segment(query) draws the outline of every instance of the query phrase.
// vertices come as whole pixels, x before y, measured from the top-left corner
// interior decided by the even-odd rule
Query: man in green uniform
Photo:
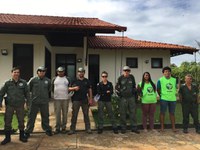
[[[168,106],[169,111],[169,115],[171,122],[172,126],[172,130],[175,132],[176,132],[175,123],[175,114],[174,116],[176,105],[176,88],[177,90],[176,79],[172,77],[171,76],[171,68],[167,66],[162,69],[163,77],[160,78],[157,83],[157,91],[160,96],[160,114],[161,130],[160,130],[161,132],[164,131],[164,123],[165,113]]]
[[[189,116],[191,113],[192,118],[193,118],[196,131],[196,133],[200,134],[200,127],[198,117],[198,105],[197,100],[199,92],[199,90],[197,86],[193,84],[192,83],[192,76],[189,74],[185,76],[185,84],[181,85],[179,92],[179,97],[182,105],[183,121],[183,131],[184,133],[188,133],[189,120]]]
[[[51,83],[50,79],[45,76],[46,70],[46,68],[42,66],[39,66],[37,70],[37,75],[39,76],[31,78],[28,84],[31,93],[30,104],[30,108],[29,113],[28,120],[25,132],[26,137],[28,138],[32,132],[34,128],[35,120],[37,116],[38,111],[40,111],[41,115],[42,123],[42,127],[48,136],[52,136],[52,129],[49,124],[49,102],[50,98],[49,97],[49,93],[51,89]]]
[[[72,82],[72,87],[69,87],[70,92],[71,91],[74,91],[74,95],[72,97],[72,114],[70,130],[68,134],[71,135],[71,134],[75,134],[76,126],[76,125],[78,114],[80,107],[82,108],[83,113],[84,117],[85,127],[87,133],[89,134],[93,133],[91,131],[89,115],[89,105],[92,104],[92,87],[90,81],[86,78],[84,77],[85,71],[83,68],[79,68],[78,71],[78,76],[76,80]],[[89,96],[89,101],[88,99]]]
[[[28,103],[29,99],[29,93],[27,83],[26,81],[20,78],[20,69],[16,67],[14,67],[11,71],[12,79],[9,80],[5,82],[5,84],[1,87],[0,92],[0,109],[2,106],[2,101],[5,94],[7,94],[5,101],[6,107],[4,120],[5,122],[4,128],[5,132],[5,138],[1,143],[1,145],[4,145],[10,142],[11,140],[11,136],[10,138],[12,126],[12,118],[15,110],[16,112],[16,113],[18,121],[18,126],[20,131],[20,135],[19,140],[23,142],[27,142],[27,140],[24,136],[24,109],[25,99]]]
[[[136,85],[134,76],[130,74],[131,69],[127,66],[124,66],[123,69],[123,75],[120,76],[116,85],[116,89],[120,97],[119,106],[120,116],[121,132],[122,134],[126,133],[126,120],[127,111],[128,109],[129,114],[131,129],[131,131],[136,133],[138,134],[140,133],[137,127],[136,116],[136,105],[135,101],[136,95]]]

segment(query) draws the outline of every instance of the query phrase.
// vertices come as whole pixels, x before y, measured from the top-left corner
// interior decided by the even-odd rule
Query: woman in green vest
[[[154,116],[156,109],[157,98],[156,87],[152,80],[149,72],[145,72],[143,75],[142,80],[143,81],[139,83],[137,88],[139,95],[141,99],[142,105],[142,120],[144,131],[145,132],[147,132],[147,120],[149,120],[149,122],[150,130],[155,131],[154,128]]]

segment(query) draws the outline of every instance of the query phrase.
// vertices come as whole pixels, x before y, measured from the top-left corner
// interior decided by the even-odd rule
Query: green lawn
[[[177,102],[175,115],[176,119],[176,124],[182,124],[182,112],[181,105],[182,104],[178,103]],[[142,115],[141,106],[142,105],[138,104],[137,111],[137,121],[138,125],[141,125],[142,123]],[[157,104],[155,116],[155,124],[159,124],[159,118],[160,106],[161,105]],[[98,113],[97,109],[93,110],[92,111],[93,114],[94,120],[97,126],[98,117],[97,119],[97,113]],[[110,122],[109,118],[105,115],[104,120],[104,125],[106,126],[110,126]],[[165,124],[170,124],[170,121],[168,113],[166,113]],[[116,120],[119,126],[119,117],[116,117]],[[193,123],[191,116],[190,117],[190,123]],[[199,117],[200,115],[200,110],[199,112]]]

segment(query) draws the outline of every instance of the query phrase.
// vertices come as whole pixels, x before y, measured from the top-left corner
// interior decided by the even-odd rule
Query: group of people
[[[51,80],[45,76],[46,68],[40,65],[37,70],[37,76],[30,79],[28,83],[24,80],[20,78],[20,68],[14,67],[11,71],[12,78],[5,82],[0,91],[0,109],[4,98],[6,107],[4,120],[5,124],[4,128],[5,132],[5,138],[1,143],[3,146],[11,141],[12,119],[14,112],[16,112],[18,123],[18,127],[20,132],[19,136],[19,140],[26,143],[28,139],[33,131],[36,117],[38,112],[40,111],[42,120],[41,121],[41,125],[47,136],[53,136],[52,128],[49,124],[49,93],[52,92],[53,97],[56,122],[54,134],[67,133],[66,127],[69,102],[72,99],[72,115],[70,129],[68,133],[70,135],[76,133],[76,126],[79,109],[82,108],[84,119],[86,133],[92,134],[88,112],[89,114],[89,107],[93,102],[92,86],[89,80],[84,76],[85,72],[84,68],[78,68],[77,78],[73,81],[65,75],[65,67],[58,67],[56,71],[58,75]],[[175,112],[177,97],[177,82],[175,78],[171,77],[171,68],[165,66],[162,70],[163,76],[158,80],[157,85],[152,81],[151,76],[149,72],[145,72],[142,77],[142,81],[136,86],[135,77],[131,74],[131,70],[128,66],[124,66],[122,75],[119,77],[115,86],[115,90],[119,98],[120,128],[122,134],[125,134],[127,130],[127,113],[129,117],[131,132],[138,134],[140,133],[137,126],[136,106],[136,101],[140,98],[142,105],[142,124],[145,132],[148,132],[147,123],[149,120],[149,126],[150,130],[155,131],[154,126],[154,118],[157,100],[160,100],[160,114],[161,132],[164,131],[165,114],[168,108],[173,131],[176,132],[175,123]],[[197,102],[199,91],[198,87],[192,83],[192,76],[188,74],[185,77],[185,84],[181,85],[178,92],[182,106],[183,118],[183,132],[188,134],[189,118],[190,113],[193,117],[195,128],[197,133],[200,133],[200,128],[198,118],[198,104]],[[111,101],[111,97],[114,91],[113,84],[108,79],[108,73],[104,70],[101,74],[101,81],[97,84],[98,104],[98,128],[97,133],[100,134],[103,132],[104,107],[107,111],[112,124],[113,131],[115,134],[119,133],[117,124],[113,112]],[[25,129],[24,122],[24,109],[25,103],[28,110],[28,120]]]

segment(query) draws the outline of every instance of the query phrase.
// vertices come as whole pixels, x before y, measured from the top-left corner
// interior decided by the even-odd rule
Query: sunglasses
[[[130,70],[124,70],[124,72],[130,72]]]
[[[107,76],[102,76],[102,78],[107,78]]]
[[[37,70],[40,72],[45,72],[45,70]]]

